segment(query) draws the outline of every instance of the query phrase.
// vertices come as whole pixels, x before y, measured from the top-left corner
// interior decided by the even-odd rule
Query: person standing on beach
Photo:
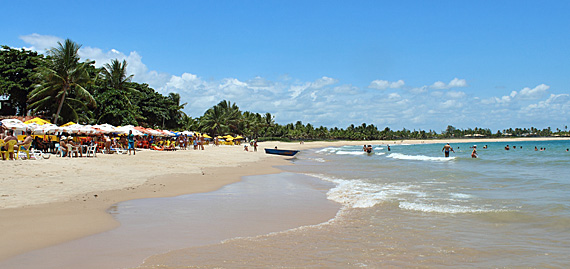
[[[442,150],[445,154],[445,157],[449,157],[449,152],[451,151],[455,153],[453,149],[448,142],[442,149]]]
[[[131,154],[131,150],[133,151],[133,155],[136,155],[135,144],[135,137],[131,130],[129,130],[129,134],[127,138],[128,138],[128,152],[130,156]]]

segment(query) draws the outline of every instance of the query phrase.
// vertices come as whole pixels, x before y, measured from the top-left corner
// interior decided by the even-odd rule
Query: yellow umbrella
[[[76,124],[77,123],[75,123],[71,121],[65,124],[60,126],[60,127],[64,127]]]
[[[217,136],[217,138],[222,139],[220,138],[224,138],[221,136]]]
[[[212,138],[212,137],[206,134],[204,134],[203,137],[206,138]]]
[[[235,139],[244,139],[244,137],[237,135],[239,136],[235,137]]]
[[[232,139],[234,138],[230,135],[226,135],[222,137],[226,138],[230,138]]]
[[[46,120],[42,119],[38,117],[36,117],[34,118],[29,120],[23,123],[28,124],[35,123],[39,125],[50,124],[50,122]]]

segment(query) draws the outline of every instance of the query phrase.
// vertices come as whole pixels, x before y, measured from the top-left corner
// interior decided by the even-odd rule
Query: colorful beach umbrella
[[[34,118],[24,122],[24,124],[29,124],[27,125],[34,123],[38,125],[50,124],[51,122],[48,121],[40,118],[38,117],[36,117]]]
[[[71,121],[65,124],[60,126],[61,127],[65,127],[77,124]]]

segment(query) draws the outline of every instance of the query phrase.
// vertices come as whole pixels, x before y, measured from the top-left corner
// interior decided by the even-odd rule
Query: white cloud
[[[205,80],[197,73],[182,69],[180,74],[174,75],[153,70],[145,65],[142,56],[135,51],[123,52],[113,49],[106,51],[85,45],[79,52],[83,60],[88,59],[95,60],[98,67],[115,59],[128,61],[127,72],[134,75],[133,80],[140,83],[147,83],[160,93],[178,92],[183,103],[188,103],[185,110],[191,117],[199,117],[209,108],[225,99],[238,104],[242,110],[262,113],[271,112],[280,124],[299,121],[316,125],[335,126],[344,128],[349,125],[365,122],[383,128],[387,125],[392,129],[415,128],[441,130],[450,124],[460,128],[475,127],[493,127],[516,126],[521,118],[540,125],[547,121],[567,122],[570,114],[570,94],[548,94],[550,86],[541,84],[533,88],[528,87],[502,95],[481,98],[468,91],[457,91],[448,89],[467,87],[466,80],[455,78],[448,83],[438,81],[432,84],[408,85],[402,80],[395,81],[373,80],[368,87],[379,91],[366,90],[338,80],[328,76],[317,77],[312,81],[301,81],[286,74],[272,80],[263,77],[245,78],[237,78],[227,77]],[[43,36],[35,34],[21,38],[37,50],[52,47],[61,39],[50,36]],[[404,89],[396,93],[383,91],[387,89]]]
[[[381,90],[385,90],[389,88],[393,89],[397,89],[402,88],[405,84],[406,83],[402,80],[399,80],[394,82],[390,82],[385,80],[373,80],[368,87],[369,88]]]
[[[520,93],[521,98],[536,99],[542,97],[550,87],[550,86],[543,84],[541,84],[532,89],[527,87],[526,87],[521,90]]]
[[[389,99],[394,100],[401,99],[401,96],[397,93],[390,93],[388,96]]]
[[[481,102],[485,104],[490,104],[507,105],[513,102],[518,100],[522,101],[527,100],[535,100],[539,99],[545,95],[550,86],[544,84],[540,84],[534,88],[525,87],[518,92],[517,91],[513,91],[508,95],[500,97],[493,97],[481,100]]]
[[[40,53],[44,53],[53,47],[56,47],[58,42],[62,42],[63,44],[64,39],[55,36],[45,35],[41,35],[36,33],[32,33],[34,34],[20,36],[19,38],[25,42],[33,46],[30,47],[26,47],[26,49],[36,51]]]
[[[435,89],[439,89],[439,90],[443,89],[447,89],[463,87],[467,87],[468,85],[465,79],[461,79],[455,78],[452,80],[447,84],[441,81],[438,81],[434,83],[430,86],[430,88]]]
[[[296,98],[302,94],[306,89],[314,89],[314,90],[318,89],[335,84],[339,81],[337,80],[329,77],[323,76],[324,77],[318,79],[313,82],[307,82],[301,85],[295,85],[291,86],[290,90],[291,94],[291,98]]]
[[[449,98],[459,99],[460,98],[464,98],[466,96],[465,92],[459,91],[450,91],[446,93]]]

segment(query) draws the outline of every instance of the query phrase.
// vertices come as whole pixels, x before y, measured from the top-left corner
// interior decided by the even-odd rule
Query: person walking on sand
[[[455,153],[453,149],[448,142],[442,149],[442,150],[445,154],[445,157],[449,157],[449,152],[451,151]]]
[[[135,137],[131,130],[129,130],[128,139],[128,152],[130,156],[131,154],[131,150],[133,151],[133,155],[136,155],[135,144]]]

